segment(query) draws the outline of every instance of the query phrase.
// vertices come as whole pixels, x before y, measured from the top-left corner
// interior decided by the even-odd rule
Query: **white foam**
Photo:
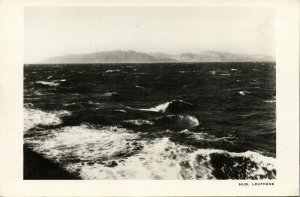
[[[130,123],[130,124],[139,126],[144,125],[152,125],[155,123],[153,122],[148,120],[138,119],[136,120],[127,120],[123,121],[126,123]]]
[[[103,96],[111,96],[117,94],[116,92],[106,92],[108,93],[104,93]]]
[[[66,103],[62,105],[64,106],[70,106],[78,104],[74,102],[70,103]],[[80,104],[79,103],[79,105],[80,105]]]
[[[39,96],[43,94],[37,90],[35,90],[34,93],[34,95],[38,95]]]
[[[212,149],[199,149],[193,153],[195,157],[198,155],[205,156],[207,159],[207,161],[210,161],[211,157],[210,158],[210,154],[215,153],[229,156],[231,158],[236,158],[238,157],[247,158],[251,161],[256,164],[257,168],[248,168],[246,171],[246,175],[248,179],[253,178],[251,177],[256,178],[260,175],[266,175],[267,172],[263,169],[268,169],[269,171],[274,170],[276,170],[276,159],[272,157],[267,157],[260,154],[256,152],[250,151],[248,151],[240,153],[229,152],[224,150]],[[235,168],[239,168],[242,164],[236,163],[231,167]]]
[[[219,75],[223,76],[230,76],[232,74],[226,73],[223,73]]]
[[[139,134],[129,133],[130,131],[122,128],[114,127],[104,127],[100,129],[89,128],[89,127],[85,125],[80,125],[82,126],[66,127],[54,130],[50,130],[48,136],[44,137],[40,139],[35,137],[25,139],[26,143],[33,143],[36,145],[34,149],[50,158],[52,158],[57,161],[64,160],[64,156],[72,156],[80,159],[84,161],[89,160],[106,159],[112,157],[118,153],[120,153],[128,148],[133,148],[131,147],[126,147],[126,142],[131,143],[133,139],[137,138]]]
[[[157,139],[150,142],[146,143],[144,149],[137,154],[127,159],[114,168],[106,167],[101,165],[91,166],[84,166],[82,169],[81,174],[84,178],[91,179],[182,179],[180,172],[180,167],[178,157],[184,158],[186,156],[182,153],[184,152],[180,153],[180,148],[174,146],[174,144],[167,139],[169,138],[164,138],[160,139]]]
[[[192,127],[200,125],[199,124],[199,122],[197,118],[193,116],[187,115],[183,117],[185,118],[183,119],[187,119],[189,123]]]
[[[78,172],[83,179],[186,179],[214,179],[213,172],[213,168],[210,161],[212,153],[225,154],[230,158],[241,157],[245,157],[256,163],[260,167],[257,169],[249,169],[250,177],[259,174],[265,174],[264,167],[271,170],[275,168],[274,163],[275,159],[263,156],[258,153],[250,151],[242,153],[235,153],[214,149],[197,149],[182,145],[176,144],[166,137],[152,140],[145,140],[140,133],[134,133],[128,129],[116,127],[105,127],[96,129],[83,125],[79,126],[67,127],[50,131],[47,136],[31,138],[25,138],[25,142],[34,145],[34,150],[53,160],[65,164],[66,169],[72,172]],[[113,162],[113,166],[106,165]],[[240,164],[232,166],[238,168]],[[71,162],[72,159],[78,160],[75,162]]]
[[[125,110],[120,109],[118,110],[113,110],[116,112],[127,113],[127,111]]]
[[[137,73],[132,73],[135,75],[148,75],[152,73],[139,72]]]
[[[26,143],[34,144],[34,150],[42,154],[48,158],[63,163],[67,163],[66,170],[79,172],[80,176],[85,179],[181,179],[179,162],[186,157],[185,152],[180,150],[182,146],[177,146],[167,138],[158,139],[148,142],[139,138],[139,134],[130,131],[122,128],[114,127],[104,127],[100,129],[94,129],[83,125],[75,127],[66,127],[62,129],[52,130],[47,137],[40,138],[29,138],[25,139]],[[141,150],[129,157],[119,156],[118,155],[134,153],[139,146],[144,147]],[[116,162],[117,166],[113,167],[109,167],[103,164],[112,161]],[[72,158],[82,161],[80,162],[68,162]],[[91,163],[89,166],[89,160]]]
[[[189,148],[173,143],[167,138],[160,138],[162,139],[157,139],[150,142],[146,143],[144,149],[139,153],[127,159],[123,162],[112,168],[103,166],[99,164],[92,166],[84,166],[82,169],[81,174],[84,178],[91,179],[165,179],[169,180],[174,179],[216,179],[213,175],[213,168],[210,162],[211,159],[210,154],[214,153],[225,154],[232,158],[239,157],[245,157],[256,163],[258,165],[258,169],[249,169],[249,177],[266,174],[262,167],[264,167],[270,170],[274,169],[274,159],[266,157],[254,152],[250,151],[243,153],[233,153],[221,150],[213,149],[212,150],[206,149],[199,149],[193,152]],[[202,160],[197,160],[197,156],[201,156]],[[237,163],[234,167],[238,168],[240,164]]]
[[[276,103],[276,100],[266,100],[263,102],[270,103]]]
[[[185,133],[191,135],[193,139],[195,139],[199,141],[212,142],[226,142],[233,143],[237,141],[238,139],[238,138],[230,136],[222,137],[217,137],[213,135],[208,135],[210,134],[199,132],[201,133],[196,133],[192,132],[187,129],[183,130],[182,129],[181,133]]]
[[[93,105],[101,105],[103,103],[91,101],[89,101],[86,103]]]
[[[193,127],[198,126],[200,124],[197,118],[193,116],[189,115],[167,115],[167,117],[174,118],[175,118],[177,123],[183,126],[186,126],[190,128]]]
[[[113,70],[106,70],[105,73],[119,72],[121,71],[119,69],[115,69]]]
[[[151,108],[147,109],[140,109],[138,110],[147,111],[160,112],[164,113],[167,108],[171,102],[167,102],[162,104],[161,104]]]
[[[160,112],[164,113],[170,104],[174,102],[178,102],[183,103],[189,105],[193,105],[190,103],[186,102],[182,100],[172,100],[172,101],[161,104],[151,108],[145,109],[138,109],[142,111],[147,111]]]
[[[135,87],[140,89],[144,89],[144,87],[136,85]]]
[[[245,95],[250,93],[252,92],[246,91],[239,91],[238,93],[244,96]]]
[[[57,86],[61,83],[51,82],[41,81],[37,81],[34,83],[41,84],[51,86]]]
[[[58,125],[62,123],[62,121],[60,118],[60,117],[70,115],[70,112],[66,111],[56,111],[46,112],[41,110],[29,108],[24,108],[23,115],[24,113],[24,131],[28,131],[29,129],[33,128],[38,125]]]

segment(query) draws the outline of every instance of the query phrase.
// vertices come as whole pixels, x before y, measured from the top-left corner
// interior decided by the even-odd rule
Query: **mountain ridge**
[[[123,51],[125,50],[115,50],[113,51],[106,51],[90,53],[82,54],[72,54],[48,58],[39,63],[95,63],[152,63],[191,62],[236,62],[259,61],[274,61],[273,57],[262,55],[252,55],[232,53],[228,52],[214,51],[204,51],[200,53],[183,53],[176,55],[165,53],[160,52],[150,53],[139,52],[131,50]]]

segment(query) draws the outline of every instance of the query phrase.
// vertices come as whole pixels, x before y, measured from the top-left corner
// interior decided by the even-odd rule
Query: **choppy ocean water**
[[[272,179],[276,178],[276,96],[275,63],[222,63],[134,64],[97,64],[39,65],[24,65],[24,143],[36,152],[53,161],[70,172],[75,173],[83,179]]]

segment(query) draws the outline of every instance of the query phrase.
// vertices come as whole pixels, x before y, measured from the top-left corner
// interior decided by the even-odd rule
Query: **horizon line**
[[[173,56],[177,56],[185,54],[193,54],[198,55],[202,53],[209,52],[226,53],[238,55],[255,56],[264,56],[273,60],[270,62],[276,61],[276,56],[263,54],[256,54],[238,53],[226,51],[210,50],[204,50],[200,52],[186,52],[176,53],[160,52],[162,51],[149,52],[139,51],[130,49],[124,50],[126,49],[116,49],[114,50],[109,50],[99,51],[84,53],[76,53],[60,55],[49,57],[43,59],[38,61],[35,61],[35,63],[25,63],[25,61],[24,60],[24,64],[44,64],[42,63],[38,63],[48,59],[62,57],[76,55],[86,55],[99,53],[112,52],[126,52],[143,53],[152,56],[152,54],[159,53],[160,53]],[[245,61],[233,61],[236,62],[247,62]],[[260,61],[265,61],[263,60],[257,60]],[[220,61],[215,61],[218,62],[222,62]],[[144,63],[142,62],[141,62],[139,63]],[[171,62],[170,62],[168,63],[173,63]]]
[[[96,64],[176,64],[174,63],[183,64],[188,64],[205,63],[252,63],[265,62],[276,63],[276,60],[271,61],[267,60],[262,60],[258,61],[258,60],[256,61],[215,61],[191,62],[154,62],[114,62],[116,63],[112,62],[103,63],[105,62],[93,63],[56,63],[23,63],[24,67],[26,65],[60,65],[77,64],[83,64],[87,65]]]

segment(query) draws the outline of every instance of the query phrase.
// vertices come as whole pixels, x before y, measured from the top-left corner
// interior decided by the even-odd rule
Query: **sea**
[[[164,180],[257,179],[276,179],[276,62],[246,62],[236,63],[224,62],[222,63],[190,63],[118,64],[24,64],[24,144],[37,153],[71,173],[78,175],[81,179],[116,180],[124,179],[135,180]]]

